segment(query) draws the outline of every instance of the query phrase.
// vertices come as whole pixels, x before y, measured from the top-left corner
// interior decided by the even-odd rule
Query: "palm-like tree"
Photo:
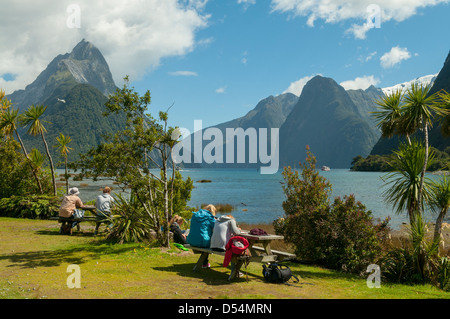
[[[42,168],[45,161],[45,160],[42,154],[37,149],[33,148],[30,153],[29,155],[33,168],[36,172],[38,175],[41,168]]]
[[[430,191],[430,206],[435,212],[439,212],[436,221],[434,233],[434,242],[440,242],[440,239],[442,224],[450,206],[450,177],[443,174],[438,181],[432,181]]]
[[[69,151],[73,148],[68,147],[68,144],[73,140],[68,136],[64,136],[61,132],[59,136],[56,139],[58,142],[57,146],[60,153],[63,158],[64,156],[65,164],[65,171],[66,189],[66,193],[70,192],[69,191],[69,185],[68,180],[69,178],[67,168],[67,163],[68,155]]]
[[[428,156],[427,164],[427,168],[434,162],[434,151],[427,154],[423,145],[415,140],[412,140],[410,144],[401,143],[398,151],[394,152],[393,160],[388,163],[394,170],[386,175],[389,187],[383,194],[387,202],[393,205],[398,214],[406,210],[409,216],[411,225],[414,222],[416,214],[420,214],[423,209],[423,203],[420,199],[421,195],[427,202],[429,198],[429,188],[430,180],[425,177],[423,193],[420,193],[420,187],[422,181],[420,177],[425,160],[425,156]]]
[[[377,105],[377,111],[371,112],[374,118],[377,122],[377,126],[381,131],[383,137],[391,138],[394,135],[405,135],[410,145],[410,136],[413,132],[412,128],[406,126],[402,120],[406,109],[403,103],[403,93],[401,89],[399,89],[389,94],[385,95],[375,102]]]
[[[20,117],[17,110],[13,110],[12,108],[8,108],[2,115],[0,122],[0,131],[3,131],[4,134],[11,137],[15,133],[18,140],[25,156],[32,169],[33,174],[39,189],[40,193],[43,194],[42,186],[38,176],[33,166],[30,158],[28,154],[21,138],[17,130],[17,126]]]
[[[41,135],[46,151],[48,159],[49,159],[52,177],[54,195],[56,196],[57,192],[56,191],[56,185],[55,172],[52,158],[49,151],[48,145],[45,139],[44,135],[47,131],[43,124],[45,122],[40,119],[47,107],[42,105],[31,105],[24,113],[22,119],[22,124],[25,126],[29,125],[28,133],[35,136],[37,135]]]
[[[404,118],[402,120],[404,126],[423,130],[425,146],[425,155],[420,179],[421,179],[419,191],[419,205],[422,198],[421,194],[423,193],[425,175],[426,169],[430,166],[427,164],[428,158],[429,147],[428,134],[428,129],[432,127],[433,123],[433,118],[435,114],[441,115],[445,115],[445,109],[438,103],[438,95],[435,93],[430,95],[431,85],[424,86],[423,84],[419,84],[413,83],[404,96],[406,110]]]

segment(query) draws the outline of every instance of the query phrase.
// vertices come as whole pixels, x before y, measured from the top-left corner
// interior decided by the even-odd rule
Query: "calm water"
[[[189,175],[194,182],[194,187],[189,205],[193,207],[197,207],[209,203],[225,203],[233,205],[235,209],[232,213],[238,221],[248,223],[270,223],[275,219],[284,215],[282,204],[284,197],[281,183],[283,179],[280,171],[273,175],[262,175],[254,169],[188,169],[180,171],[185,179]],[[387,173],[371,172],[354,172],[344,169],[337,169],[319,173],[328,179],[333,186],[332,197],[354,194],[357,200],[361,201],[372,212],[374,217],[382,219],[391,216],[391,227],[396,228],[403,222],[407,221],[406,214],[400,215],[395,214],[390,207],[383,202],[382,194],[385,189],[382,177]],[[106,185],[113,186],[111,182],[85,180],[80,182],[70,181],[70,186],[76,186],[80,188],[81,198],[84,202],[93,200],[101,193],[100,188]],[[197,183],[201,179],[211,180],[211,183]],[[58,170],[58,173],[63,173],[63,170]],[[434,218],[430,214],[429,218]]]

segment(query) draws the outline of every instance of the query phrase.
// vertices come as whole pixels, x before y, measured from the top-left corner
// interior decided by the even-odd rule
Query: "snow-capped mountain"
[[[395,85],[390,87],[382,88],[383,93],[388,94],[389,94],[396,90],[401,89],[404,91],[409,88],[410,88],[412,83],[423,84],[424,86],[433,84],[438,74],[434,74],[432,75],[428,75],[416,78],[416,79],[406,82]]]

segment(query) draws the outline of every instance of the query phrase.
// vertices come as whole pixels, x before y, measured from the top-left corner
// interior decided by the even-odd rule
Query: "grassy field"
[[[211,268],[194,273],[192,269],[198,257],[191,252],[182,251],[176,248],[165,249],[137,244],[113,245],[106,242],[103,236],[93,237],[93,226],[82,226],[81,232],[74,231],[74,236],[58,235],[59,226],[58,222],[18,219],[0,218],[0,299],[135,299],[193,299],[224,298],[237,299],[387,299],[449,298],[450,294],[428,285],[413,286],[382,284],[381,288],[367,288],[366,279],[316,267],[291,263],[291,269],[300,278],[300,283],[293,286],[267,283],[263,281],[261,264],[250,264],[246,271],[248,275],[248,283],[245,277],[231,283],[227,281],[229,269],[222,267],[222,257],[215,255],[210,258]],[[81,288],[68,288],[67,280],[71,273],[67,271],[68,265],[79,265],[81,272]]]

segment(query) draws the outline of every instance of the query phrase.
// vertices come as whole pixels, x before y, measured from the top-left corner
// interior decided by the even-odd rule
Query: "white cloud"
[[[346,32],[351,33],[358,39],[364,39],[367,33],[371,28],[372,20],[374,12],[370,7],[375,2],[372,0],[271,0],[272,8],[272,12],[290,13],[296,16],[300,16],[307,17],[307,25],[313,26],[315,21],[319,19],[323,20],[327,23],[336,23],[350,19],[355,20],[360,20],[361,24],[353,24]],[[448,3],[450,0],[400,0],[396,1],[388,0],[378,0],[376,2],[380,10],[379,14],[375,12],[380,19],[381,24],[388,21],[393,20],[400,22],[416,14],[418,9],[443,3]]]
[[[350,33],[353,34],[356,39],[365,39],[367,35],[365,34],[372,28],[366,23],[365,23],[362,25],[353,24],[350,28],[346,30],[346,33]]]
[[[14,90],[23,88],[34,80],[57,55],[69,52],[83,38],[97,46],[104,55],[109,65],[115,81],[119,84],[125,75],[129,75],[131,80],[137,80],[148,72],[159,66],[162,58],[185,55],[193,50],[197,44],[195,36],[197,31],[207,26],[209,16],[202,11],[208,0],[120,0],[98,1],[76,0],[81,10],[80,15],[81,28],[67,28],[67,22],[71,15],[67,11],[68,4],[63,1],[49,0],[44,3],[28,0],[7,1],[2,4],[2,12],[7,12],[0,21],[0,86],[10,93]],[[6,81],[1,77],[5,74],[13,74],[14,80]]]
[[[389,52],[385,53],[380,59],[380,63],[383,68],[390,68],[400,63],[404,60],[411,58],[411,55],[407,48],[401,48],[398,46],[392,48]]]
[[[248,6],[256,4],[256,0],[237,0],[238,5],[239,4],[243,4],[245,9],[249,8],[248,7]]]
[[[300,96],[302,92],[303,88],[309,80],[311,80],[315,75],[311,76],[306,76],[296,81],[292,82],[289,86],[283,93],[291,93],[297,96]]]
[[[353,90],[361,89],[365,90],[366,89],[372,85],[376,86],[380,81],[372,75],[371,75],[369,76],[358,77],[353,80],[343,81],[345,82],[340,83],[340,85],[345,88],[344,89],[348,90],[352,89]]]
[[[197,76],[199,75],[195,72],[191,71],[177,71],[173,72],[169,72],[169,75],[176,76]]]
[[[215,90],[215,92],[221,94],[225,93],[227,87],[225,86],[223,87],[221,87]]]
[[[373,51],[375,52],[370,53],[365,59],[366,62],[370,61],[377,53],[377,51]]]

